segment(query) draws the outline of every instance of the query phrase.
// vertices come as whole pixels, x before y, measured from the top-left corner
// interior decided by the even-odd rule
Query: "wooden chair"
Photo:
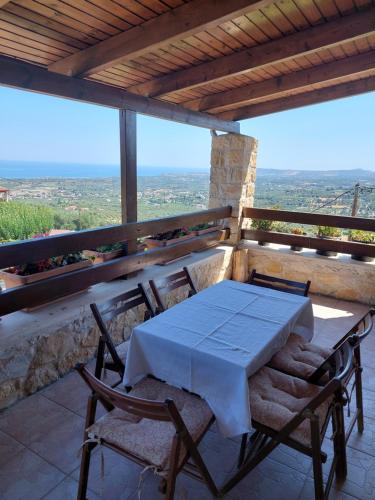
[[[142,379],[127,395],[106,385],[87,370],[83,365],[78,365],[77,370],[92,391],[88,401],[78,494],[78,500],[84,500],[86,496],[91,452],[98,443],[116,452],[143,466],[153,468],[154,472],[161,476],[167,500],[173,499],[177,475],[182,471],[201,481],[205,482],[213,496],[218,496],[218,491],[198,450],[197,446],[204,435],[214,421],[213,414],[204,400],[187,392],[168,385],[152,378]],[[100,400],[109,413],[97,421],[95,418],[96,400]],[[193,464],[187,461],[192,458]]]
[[[295,334],[290,335],[286,344],[270,361],[269,366],[273,368],[288,374],[313,383],[324,383],[330,363],[331,359],[340,348],[350,337],[356,340],[354,348],[354,369],[351,375],[354,375],[354,383],[356,394],[356,411],[348,427],[347,435],[346,439],[348,439],[356,421],[358,430],[362,434],[364,427],[363,396],[362,391],[362,371],[360,345],[373,329],[373,318],[375,314],[375,307],[368,312],[331,348],[324,348],[313,343],[307,342],[301,337]]]
[[[197,293],[197,290],[189,272],[186,266],[180,271],[165,277],[155,280],[150,280],[149,283],[157,304],[156,311],[156,315],[168,309],[162,296],[163,295],[176,289],[187,285],[189,287],[188,298]]]
[[[101,380],[102,369],[105,369],[117,372],[122,380],[125,369],[125,361],[129,345],[129,341],[123,342],[116,347],[107,328],[106,323],[119,315],[128,311],[131,309],[143,304],[146,308],[144,321],[155,315],[151,304],[142,284],[138,284],[136,288],[117,296],[102,304],[91,303],[90,307],[100,331],[100,336],[97,351],[97,355],[95,371],[95,376]]]
[[[294,294],[303,296],[307,296],[308,294],[311,283],[311,281],[307,281],[306,283],[295,281],[285,279],[267,275],[257,273],[255,268],[251,273],[249,279],[247,283],[263,287],[269,288]]]
[[[227,493],[242,479],[274,450],[279,444],[283,444],[311,457],[313,462],[315,498],[319,500],[327,498],[335,473],[338,480],[343,480],[347,473],[346,450],[343,407],[346,401],[343,395],[346,389],[347,381],[353,365],[353,354],[352,339],[348,339],[335,354],[329,378],[324,386],[315,385],[265,366],[249,379],[250,406],[252,417],[252,425],[255,430],[249,441],[246,434],[242,439],[239,461],[239,469],[220,491],[221,495]],[[322,465],[327,459],[326,453],[322,451],[322,444],[330,419],[333,425],[334,459],[324,488]]]

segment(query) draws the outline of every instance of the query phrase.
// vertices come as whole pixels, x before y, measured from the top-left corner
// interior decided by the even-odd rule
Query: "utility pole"
[[[359,209],[359,199],[360,189],[360,185],[361,184],[357,183],[354,188],[354,196],[352,206],[352,210],[351,215],[352,217],[356,217],[358,213]]]

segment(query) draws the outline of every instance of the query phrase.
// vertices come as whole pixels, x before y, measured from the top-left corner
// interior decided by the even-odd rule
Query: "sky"
[[[242,121],[241,132],[259,139],[259,146],[257,166],[261,168],[284,168],[315,170],[360,168],[375,170],[375,139],[374,128],[375,106],[375,93],[371,93]],[[118,114],[116,110],[4,87],[0,87],[0,160],[11,160],[98,164],[119,164]],[[185,167],[209,168],[211,136],[208,130],[138,115],[138,164],[148,166]]]

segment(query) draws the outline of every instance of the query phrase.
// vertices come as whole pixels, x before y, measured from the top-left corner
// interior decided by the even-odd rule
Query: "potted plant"
[[[187,228],[180,228],[178,229],[157,234],[151,238],[147,238],[143,241],[147,244],[147,248],[162,247],[171,245],[181,241],[190,239],[196,235]]]
[[[318,226],[317,229],[317,236],[318,238],[327,239],[333,240],[341,237],[341,233],[340,229],[329,226]],[[316,254],[330,257],[337,256],[337,252],[333,251],[325,250],[316,250]]]
[[[256,230],[266,231],[270,231],[272,230],[274,225],[274,221],[262,219],[253,219],[252,222],[251,227]],[[271,243],[262,240],[258,240],[258,245],[265,246],[269,246],[270,244]]]
[[[92,265],[92,261],[84,256],[82,252],[77,252],[61,256],[51,257],[40,261],[27,263],[5,269],[0,271],[0,277],[3,281],[6,289],[12,288],[32,283],[62,274],[78,270]],[[24,310],[28,311],[33,310],[35,307]]]
[[[302,227],[293,227],[290,232],[295,235],[304,235],[305,233]],[[291,245],[290,247],[292,251],[294,251],[298,252],[303,250],[303,247],[296,245]]]
[[[217,231],[223,228],[221,227],[223,226],[212,223],[213,224],[206,223],[202,223],[189,228],[191,232],[192,232],[197,236],[205,234],[216,231]]]
[[[358,230],[351,230],[349,236],[351,241],[368,244],[374,244],[375,242],[375,233],[373,232]],[[366,262],[371,262],[375,259],[372,257],[352,254],[351,257],[352,259],[361,261]]]
[[[120,256],[124,254],[124,247],[122,242],[118,242],[106,245],[102,245],[91,250],[84,250],[84,255],[89,258],[91,258],[94,264],[102,263]]]

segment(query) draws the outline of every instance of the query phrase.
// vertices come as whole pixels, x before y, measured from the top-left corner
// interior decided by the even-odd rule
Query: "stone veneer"
[[[257,140],[251,137],[239,134],[225,134],[221,135],[213,135],[212,140],[210,180],[209,208],[213,208],[232,205],[232,217],[227,221],[231,231],[230,243],[237,244],[241,238],[241,227],[246,228],[242,224],[242,209],[244,206],[253,207],[254,190],[256,174]]]
[[[183,266],[188,266],[198,289],[202,289],[224,279],[232,277],[232,247],[222,246],[195,254],[168,266],[151,266],[129,280],[118,280],[97,285],[86,292],[28,313],[20,311],[3,317],[0,322],[0,408],[7,407],[18,399],[32,393],[55,380],[73,368],[76,363],[86,361],[94,356],[99,336],[89,305],[92,302],[100,302],[105,301],[136,286],[138,282],[148,283],[149,279],[175,272]],[[143,319],[145,309],[141,306],[120,316],[112,324],[110,329],[116,344],[129,338],[133,327]],[[168,297],[167,304],[170,306],[186,297],[186,290],[181,289]]]
[[[311,292],[346,300],[359,302],[371,305],[375,304],[375,263],[366,263],[353,260],[347,255],[342,254],[335,258],[330,258],[316,255],[315,251],[306,249],[301,252],[294,252],[283,246],[274,244],[268,247],[259,246],[256,242],[243,242],[241,248],[248,248],[249,262],[249,271],[255,268],[258,272],[293,280],[302,281],[311,280]]]

